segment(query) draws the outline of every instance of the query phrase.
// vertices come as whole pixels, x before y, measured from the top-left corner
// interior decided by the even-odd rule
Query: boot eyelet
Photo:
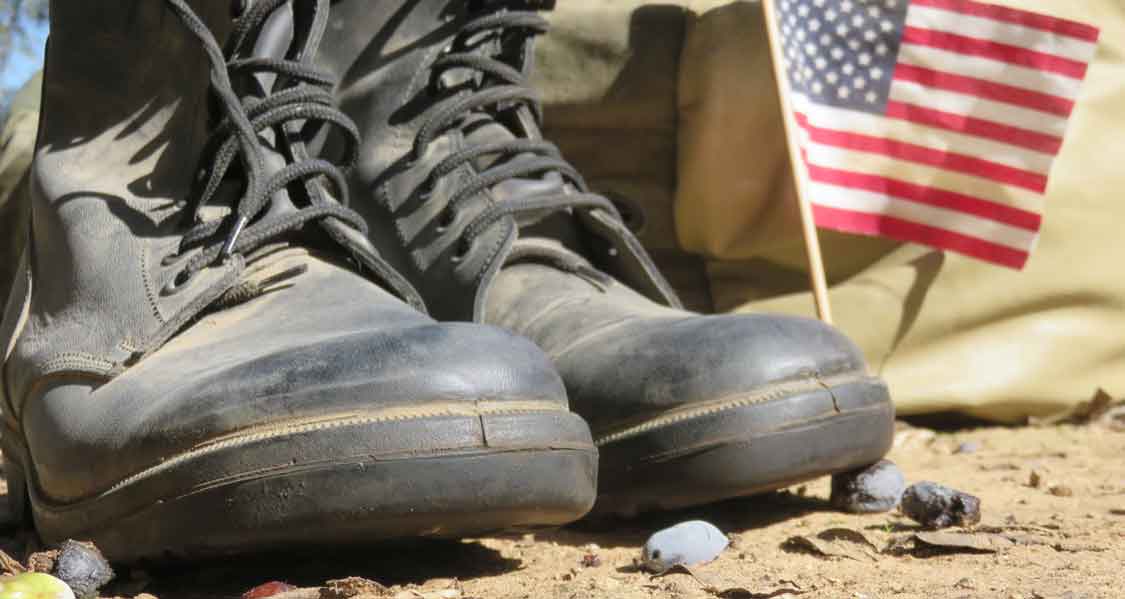
[[[167,281],[167,282],[161,290],[161,295],[168,297],[178,293],[194,279],[197,273],[193,272],[182,271]]]
[[[647,218],[641,205],[632,199],[622,194],[614,192],[609,192],[604,194],[606,198],[610,200],[618,211],[624,225],[635,234],[639,234],[644,231],[647,223]]]
[[[458,242],[456,252],[450,257],[450,261],[455,264],[462,262],[468,255],[471,249],[471,242],[463,239]]]
[[[451,208],[448,208],[440,214],[436,229],[439,234],[445,232],[454,225],[457,219],[457,212]]]

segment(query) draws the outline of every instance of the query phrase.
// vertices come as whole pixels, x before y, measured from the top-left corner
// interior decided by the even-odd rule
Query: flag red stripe
[[[919,124],[993,140],[1046,154],[1058,155],[1063,142],[1062,138],[1018,127],[1011,126],[984,119],[975,118],[928,108],[912,104],[894,101],[889,101],[886,110],[886,116]]]
[[[913,44],[931,47],[967,55],[977,56],[1016,65],[1059,74],[1079,80],[1085,77],[1088,66],[1082,62],[1018,46],[928,29],[906,26],[903,33],[903,42]]]
[[[853,150],[885,155],[893,158],[980,177],[1044,194],[1047,184],[1046,175],[1020,169],[961,154],[944,152],[909,143],[855,133],[819,128],[809,122],[806,115],[797,112],[796,117],[797,123],[808,131],[811,141],[821,144]]]
[[[894,76],[896,80],[913,82],[926,86],[979,97],[995,101],[1019,106],[1042,112],[1068,117],[1073,109],[1075,102],[1061,97],[980,79],[899,63],[896,68]]]
[[[806,161],[810,179],[817,182],[838,186],[863,190],[931,206],[957,211],[1034,232],[1040,229],[1043,218],[1039,214],[1003,204],[962,194],[878,176],[835,169],[810,164]]]
[[[833,208],[813,204],[814,218],[819,226],[869,235],[883,235],[906,241],[925,244],[958,252],[966,255],[1021,270],[1029,258],[1029,253],[974,237],[943,229],[888,216]]]
[[[1078,22],[1025,11],[968,0],[911,0],[912,4],[931,7],[994,20],[1049,32],[1090,42],[1096,42],[1100,36],[1098,28]]]

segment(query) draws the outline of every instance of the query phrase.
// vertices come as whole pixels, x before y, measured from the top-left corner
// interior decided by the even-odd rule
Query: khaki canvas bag
[[[630,220],[692,306],[717,311],[766,311],[814,315],[761,8],[757,2],[614,2],[566,0],[552,17],[557,28],[538,51],[550,133],[599,189],[607,190],[632,214]],[[1002,4],[1093,24],[1101,28],[1101,41],[1051,178],[1043,236],[1026,270],[1018,272],[909,244],[822,231],[837,324],[862,346],[874,369],[888,380],[901,414],[955,410],[990,419],[1013,422],[1066,409],[1104,389],[1125,396],[1125,241],[1119,231],[1125,222],[1125,1],[993,0]]]

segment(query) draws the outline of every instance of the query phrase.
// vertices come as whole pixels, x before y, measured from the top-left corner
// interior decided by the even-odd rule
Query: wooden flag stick
[[[776,82],[779,90],[783,114],[783,119],[791,165],[794,178],[809,266],[809,273],[817,311],[820,319],[829,325],[833,322],[827,282],[817,230],[807,188],[807,179],[804,162],[801,158],[797,140],[793,109],[782,50],[782,42],[778,26],[775,0],[761,0],[765,16]]]

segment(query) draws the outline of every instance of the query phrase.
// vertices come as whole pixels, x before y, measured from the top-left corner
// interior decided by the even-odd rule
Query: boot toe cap
[[[270,334],[260,331],[239,331],[237,324],[197,340],[190,332],[106,384],[71,381],[58,382],[27,404],[23,426],[42,490],[52,500],[70,502],[95,495],[168,461],[217,443],[233,444],[258,436],[360,423],[415,422],[421,433],[395,441],[408,451],[481,441],[483,420],[472,415],[519,410],[566,414],[567,403],[564,385],[546,356],[528,341],[495,328],[455,323],[441,324],[413,314],[397,326],[320,318],[339,325],[315,331],[278,327]],[[379,450],[371,439],[354,439],[341,442],[355,447],[323,448],[326,454]]]
[[[569,351],[557,360],[577,411],[594,423],[633,419],[640,415],[758,391],[778,383],[803,379],[828,380],[840,376],[864,376],[866,369],[865,359],[855,344],[833,327],[811,319],[771,315],[724,315],[636,320],[606,331],[603,335]]]

